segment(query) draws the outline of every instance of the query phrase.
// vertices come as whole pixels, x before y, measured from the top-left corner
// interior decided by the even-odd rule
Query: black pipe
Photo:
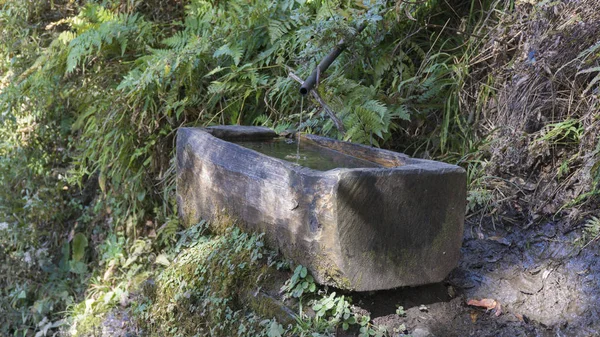
[[[317,77],[324,73],[328,68],[342,52],[345,48],[345,41],[342,39],[336,46],[318,65],[315,69],[308,77],[301,86],[300,91],[300,95],[305,95],[309,93],[313,88],[317,81]],[[354,36],[359,35],[366,27],[366,22],[363,22],[358,28]]]

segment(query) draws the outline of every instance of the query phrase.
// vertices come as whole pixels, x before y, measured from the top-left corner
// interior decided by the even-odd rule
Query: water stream
[[[277,138],[265,141],[246,141],[236,142],[237,144],[275,158],[282,159],[296,164],[302,166],[317,170],[325,171],[337,168],[377,168],[381,166],[373,162],[365,160],[305,141],[301,143],[301,137],[303,118],[303,104],[304,98],[302,95],[300,107],[300,118],[296,133],[297,136],[293,138]]]
[[[302,125],[303,113],[303,105],[304,95],[301,96],[300,115],[300,119],[297,131],[298,135],[297,140],[297,147],[296,160],[296,164],[299,164],[300,156],[300,148],[301,136],[300,138]]]

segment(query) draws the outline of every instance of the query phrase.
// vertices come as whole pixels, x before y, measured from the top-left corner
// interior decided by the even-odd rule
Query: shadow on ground
[[[354,303],[370,312],[375,322],[388,326],[390,331],[403,324],[415,335],[425,336],[600,336],[599,305],[600,301],[600,262],[598,245],[590,245],[582,250],[573,244],[577,236],[575,232],[562,231],[560,224],[550,223],[525,229],[502,224],[484,225],[467,223],[459,268],[455,269],[443,283],[412,288],[407,288],[364,294],[354,294]],[[501,306],[501,313],[496,317],[497,310],[488,310],[467,306],[467,299],[495,299]],[[405,308],[407,316],[401,317],[395,314],[398,304]]]

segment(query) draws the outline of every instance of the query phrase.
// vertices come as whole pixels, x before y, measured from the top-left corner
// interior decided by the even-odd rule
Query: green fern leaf
[[[230,44],[226,44],[221,47],[214,52],[213,57],[217,58],[224,55],[230,56],[234,61],[234,65],[238,65],[244,53],[244,51],[241,47],[237,46],[231,46]]]

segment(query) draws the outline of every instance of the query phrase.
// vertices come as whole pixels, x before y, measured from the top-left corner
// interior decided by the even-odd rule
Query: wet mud
[[[593,243],[582,249],[574,244],[579,231],[563,230],[561,224],[549,222],[542,225],[523,228],[498,224],[482,225],[478,222],[466,224],[460,264],[443,283],[421,287],[399,289],[381,292],[353,294],[354,303],[360,308],[369,312],[375,323],[387,326],[392,336],[402,336],[403,332],[392,332],[402,325],[414,336],[600,336],[599,306],[600,300],[600,243]],[[467,305],[468,300],[492,299],[499,305],[490,309]],[[396,315],[396,306],[404,306],[405,316]]]

